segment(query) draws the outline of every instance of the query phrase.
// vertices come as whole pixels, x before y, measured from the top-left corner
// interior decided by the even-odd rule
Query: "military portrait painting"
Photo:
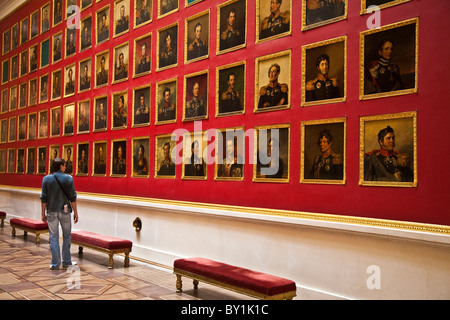
[[[374,6],[376,6],[380,8],[378,9],[382,9],[397,5],[411,1],[412,0],[361,0],[361,13],[363,13],[363,14],[368,12],[369,7]]]
[[[2,53],[5,54],[10,50],[11,33],[10,29],[9,29],[4,32],[3,33],[2,39],[3,39]]]
[[[245,136],[244,127],[238,127],[234,128],[231,128],[216,130],[215,151],[216,158],[215,159],[215,180],[243,180],[244,176],[245,152]]]
[[[29,27],[29,21],[28,17],[27,17],[20,22],[20,30],[21,28],[20,37],[20,43],[21,45],[27,42],[28,41]]]
[[[191,120],[206,119],[208,116],[208,71],[204,72],[201,72],[185,76],[185,86],[184,99],[183,120]]]
[[[134,23],[135,28],[145,25],[151,22],[152,20],[152,5],[153,1],[151,0],[133,0],[134,1],[135,15],[135,25]]]
[[[112,153],[111,162],[111,177],[118,176],[122,176],[122,177],[126,176],[127,172],[127,140],[121,139],[117,140],[111,140],[111,155]]]
[[[42,146],[37,148],[37,174],[46,174],[47,170],[47,148],[46,146]]]
[[[59,24],[63,21],[63,0],[54,0],[53,3],[53,27],[54,27]]]
[[[64,70],[64,97],[68,97],[74,95],[75,93],[75,85],[76,81],[75,76],[75,64],[71,64],[71,65],[66,66]]]
[[[125,44],[122,44],[114,48],[114,60],[113,58],[114,63],[113,68],[114,66],[113,83],[127,80],[129,75],[129,52],[128,50],[129,46],[127,41]]]
[[[110,18],[110,7],[109,5],[99,10],[96,15],[97,19],[96,18],[97,23],[96,30],[96,43],[99,44],[108,40],[109,40],[110,32],[111,21]]]
[[[96,97],[95,99],[94,110],[94,131],[104,131],[107,129],[108,119],[108,96],[102,96],[100,97]]]
[[[47,138],[48,134],[48,111],[46,110],[41,110],[40,112],[39,110],[38,127],[38,137],[39,139],[43,138]]]
[[[29,80],[29,91],[28,98],[29,102],[28,105],[31,106],[36,105],[37,103],[37,98],[38,94],[37,89],[38,84],[37,83],[37,78],[36,78]]]
[[[302,83],[302,105],[307,106],[327,103],[340,102],[345,100],[346,92],[345,83],[346,85],[346,36],[308,45],[302,47],[302,61],[303,65],[302,72],[302,79],[305,79]]]
[[[79,31],[80,38],[79,39],[80,48],[80,52],[87,49],[92,47],[93,42],[92,41],[92,17],[90,14],[88,17],[84,18],[81,22],[81,27]]]
[[[63,133],[65,136],[69,135],[73,135],[75,131],[75,105],[73,104],[69,104],[64,106],[63,111],[63,126],[64,130]]]
[[[404,113],[379,115],[360,117],[360,166],[359,185],[382,186],[392,186],[417,187],[417,112],[406,112]]]
[[[60,146],[58,145],[53,145],[49,146],[48,165],[48,166],[50,169],[51,174],[54,171],[52,171],[53,169],[51,165],[53,160],[58,157],[62,157],[61,158],[64,156],[60,153]]]
[[[10,74],[9,79],[12,80],[16,79],[18,76],[18,65],[19,67],[18,57],[17,55],[13,55],[15,56],[11,57],[9,66],[10,68]],[[7,72],[8,69],[7,68],[8,64],[6,62],[6,65],[4,65],[4,72]],[[8,76],[7,73],[4,82],[8,81]],[[7,62],[7,60],[5,61]]]
[[[98,87],[104,86],[108,84],[109,78],[109,51],[107,50],[97,54],[95,60],[95,86]]]
[[[217,49],[218,53],[223,53],[245,47],[246,43],[246,0],[230,0],[218,6],[218,23],[217,21],[218,28]]]
[[[8,126],[7,128],[8,123],[7,119],[4,119],[0,120],[0,143],[6,143],[7,141],[7,134],[8,134],[7,130]]]
[[[30,39],[32,39],[39,35],[39,10],[37,10],[33,12],[30,17],[31,17],[30,35]]]
[[[118,0],[114,2],[114,37],[116,37],[125,33],[129,31],[130,25],[130,0]]]
[[[346,118],[337,118],[335,119],[327,119],[303,121],[301,124],[301,154],[300,183],[306,183],[345,184],[345,174],[346,136]]]
[[[5,173],[6,171],[7,160],[6,149],[0,149],[0,173]]]
[[[36,112],[32,113],[29,113],[28,116],[28,140],[34,140],[36,139],[37,125],[37,116]]]
[[[176,141],[172,141],[172,135],[169,134],[165,135],[160,135],[156,136],[155,149],[155,178],[175,178],[176,172],[176,167],[173,155],[176,149]]]
[[[55,107],[50,109],[50,128],[51,128],[50,132],[50,136],[53,137],[60,136],[61,132],[61,107]]]
[[[29,147],[31,148],[27,148],[26,167],[26,173],[29,174],[34,174],[36,169],[36,149],[33,147]]]
[[[133,112],[132,117],[132,126],[135,127],[149,125],[150,121],[150,85],[134,88],[133,93],[133,108],[130,108],[130,111]]]
[[[52,72],[51,91],[51,100],[55,100],[61,98],[62,94],[62,79],[61,70],[57,70]]]
[[[151,33],[146,35],[145,35],[134,40],[134,59],[133,76],[135,77],[140,76],[151,73],[151,41],[152,37]]]
[[[218,84],[216,96],[216,116],[224,116],[243,113],[245,109],[245,68],[246,66],[245,61],[223,66],[222,66],[217,69],[217,80]]]
[[[65,161],[66,170],[65,171],[66,174],[73,174],[74,170],[74,157],[73,159],[74,148],[73,144],[64,144],[63,147],[62,154],[63,152],[62,157]]]
[[[177,79],[169,79],[164,81],[158,82],[156,85],[156,115],[156,124],[172,123],[176,121],[177,109]]]
[[[78,108],[77,112],[78,118],[78,129],[77,133],[79,134],[84,133],[89,133],[90,129],[90,100],[84,100],[78,102]]]
[[[76,170],[76,175],[83,176],[87,176],[89,172],[89,143],[80,143],[78,144],[77,145],[77,149]]]
[[[89,58],[79,62],[79,66],[78,70],[79,74],[78,87],[78,92],[83,92],[91,89],[91,68],[92,64],[91,62],[91,58]],[[101,78],[103,77],[102,65],[100,65],[100,80],[105,80],[105,79]],[[102,61],[101,60],[100,64],[104,63],[105,64],[107,63]],[[107,82],[107,73],[106,75],[106,82]],[[97,73],[96,75],[96,80],[97,78]]]
[[[150,163],[149,164],[150,154],[150,141],[148,137],[140,137],[132,139],[132,177],[149,177]]]
[[[52,62],[55,63],[62,60],[62,51],[63,43],[62,36],[62,32],[58,32],[60,33],[53,35],[52,40]]]
[[[37,70],[38,66],[38,46],[37,44],[35,45],[30,47],[29,52],[29,72],[31,73]]]
[[[200,132],[190,132],[183,134],[183,153],[182,174],[182,178],[184,179],[207,180],[207,168],[208,158],[204,158],[208,156],[207,147],[208,149],[208,134],[204,132],[198,131]]]
[[[48,74],[41,76],[39,80],[40,80],[39,87],[39,103],[43,103],[48,101],[49,97],[49,78]]]
[[[360,99],[367,99],[406,94],[417,92],[418,38],[418,17],[405,21],[362,32],[360,36],[361,49],[360,54],[361,65],[360,72]]]
[[[117,92],[112,95],[112,111],[111,113],[112,129],[124,129],[127,127],[128,115],[128,93],[125,89],[125,91]]]
[[[181,0],[158,0],[158,18],[160,18],[170,14],[177,11],[179,7],[179,1]]]
[[[257,9],[256,16],[256,42],[265,41],[285,36],[290,34],[292,26],[291,24],[292,18],[292,0],[256,0]]]
[[[51,13],[50,8],[50,2],[48,2],[48,3],[41,7],[41,22],[40,20],[41,28],[41,34],[42,34],[46,32],[50,29],[50,17]]]
[[[173,24],[159,30],[158,31],[157,41],[158,45],[157,60],[157,70],[162,70],[167,68],[172,67],[177,65],[178,58],[177,54],[178,34],[178,24]]]
[[[186,19],[185,26],[185,62],[191,62],[196,61],[207,58],[209,55],[209,45],[210,47],[209,38],[210,23],[209,21],[210,17],[209,10],[195,15]]]
[[[18,148],[17,151],[16,162],[17,160],[16,167],[16,173],[19,174],[23,174],[25,171],[25,159],[26,155],[25,154],[25,150],[22,148]]]
[[[302,8],[302,30],[307,30],[346,19],[347,15],[347,0],[304,0]]]
[[[93,175],[96,176],[106,176],[107,160],[107,156],[108,150],[106,149],[107,147],[107,142],[105,141],[97,141],[93,143],[93,154],[92,159]]]

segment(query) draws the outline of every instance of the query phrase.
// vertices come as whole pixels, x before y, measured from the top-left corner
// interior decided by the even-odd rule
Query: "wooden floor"
[[[129,268],[123,268],[123,256],[115,255],[114,269],[108,269],[108,255],[85,248],[82,256],[78,256],[78,247],[71,246],[72,260],[77,262],[79,269],[75,268],[70,272],[63,270],[49,270],[51,256],[47,234],[41,235],[41,245],[35,245],[35,236],[30,234],[25,238],[22,230],[16,230],[16,237],[11,237],[11,227],[5,221],[5,226],[0,229],[0,300],[141,300],[145,299],[162,300],[249,300],[247,296],[205,284],[200,283],[198,291],[193,289],[192,281],[188,279],[183,280],[183,293],[176,293],[176,278],[171,269],[158,267],[151,264],[131,259]]]

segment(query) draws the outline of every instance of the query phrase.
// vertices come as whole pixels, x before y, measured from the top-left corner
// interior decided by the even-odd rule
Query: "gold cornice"
[[[377,227],[412,231],[425,232],[447,235],[450,235],[450,226],[434,224],[421,223],[405,221],[347,216],[348,215],[327,214],[303,212],[299,211],[264,208],[226,205],[183,201],[153,198],[149,198],[108,194],[81,192],[77,192],[78,196],[93,197],[102,198],[112,200],[123,200],[154,204],[159,204],[204,209],[226,211],[240,213],[244,213],[284,217],[329,222]],[[9,186],[0,184],[0,188],[4,188],[14,190],[21,190],[40,192],[41,190],[37,188]]]

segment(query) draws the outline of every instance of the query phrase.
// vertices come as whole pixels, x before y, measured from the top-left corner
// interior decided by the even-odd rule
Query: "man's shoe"
[[[59,267],[57,266],[50,265],[49,269],[52,270],[59,270]]]
[[[77,265],[77,262],[72,261],[71,263],[67,265],[63,265],[63,267],[62,265],[63,269],[67,269],[70,265],[71,266]]]

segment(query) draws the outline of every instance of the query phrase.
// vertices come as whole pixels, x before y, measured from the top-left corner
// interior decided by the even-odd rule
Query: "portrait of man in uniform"
[[[290,34],[291,30],[291,17],[292,7],[291,0],[258,0],[259,12],[257,12],[257,41],[261,41],[281,37]]]
[[[53,27],[57,25],[62,22],[63,18],[63,0],[54,0],[53,5]]]
[[[37,123],[37,114],[35,113],[30,113],[32,114],[28,114],[28,140],[32,140],[36,139]]]
[[[129,14],[130,12],[130,0],[119,0],[114,2],[114,37],[118,36],[126,32],[128,32],[130,24]]]
[[[159,8],[158,17],[161,17],[169,14],[178,10],[179,4],[179,0],[158,0],[159,4]]]
[[[144,75],[150,73],[151,67],[151,34],[135,39],[134,44],[134,76],[139,76]]]
[[[2,53],[5,54],[10,51],[10,47],[11,33],[10,28],[3,33],[3,46]]]
[[[309,29],[313,27],[320,26],[329,23],[344,19],[346,14],[346,0],[305,0],[303,6],[303,10],[305,19],[303,20],[302,25],[305,29]]]
[[[52,40],[53,45],[52,50],[52,60],[54,64],[62,59],[62,34],[61,32],[53,36],[53,42]]]
[[[97,15],[97,19],[96,38],[96,43],[98,44],[103,42],[109,39],[110,31],[110,8],[111,7],[107,6],[106,7],[98,11],[96,17]]]
[[[185,62],[196,61],[200,59],[207,58],[209,54],[209,13],[201,13],[197,15],[186,20],[185,33],[186,45],[185,57]]]
[[[5,173],[6,171],[7,159],[6,150],[4,149],[0,149],[0,173]]]
[[[112,155],[111,164],[111,176],[126,176],[127,170],[127,145],[126,147],[127,141],[125,140],[113,140],[111,148]]]
[[[39,103],[47,102],[48,100],[48,75],[45,75],[40,77],[40,94]]]
[[[52,87],[51,100],[55,100],[61,98],[62,90],[61,85],[62,81],[61,74],[61,70],[57,70],[52,73]]]
[[[94,123],[94,131],[103,131],[107,129],[108,115],[108,98],[109,97],[105,96],[103,97],[99,97],[95,99]]]
[[[27,42],[28,40],[29,22],[28,16],[27,18],[23,19],[20,24],[21,28],[21,39],[20,44],[23,44]]]
[[[245,146],[244,148],[245,134],[244,130],[241,126],[240,128],[235,128],[219,130],[216,131],[216,153],[215,176],[215,180],[242,180],[244,176]]]
[[[80,51],[82,51],[91,47],[92,45],[92,17],[90,14],[89,16],[81,21],[80,38]]]
[[[75,92],[75,65],[73,64],[65,67],[64,82],[64,97],[72,96]]]
[[[37,54],[38,50],[38,46],[37,44],[29,48],[29,71],[30,73],[36,71],[38,67],[38,61]]]
[[[37,104],[37,79],[35,78],[29,81],[29,106],[32,106]]]
[[[155,163],[155,168],[156,166],[155,175],[156,178],[174,178],[176,173],[176,167],[175,163],[172,158],[172,153],[176,146],[176,142],[171,140],[171,135],[161,135],[156,137],[156,147],[155,154],[156,152]]]
[[[32,39],[36,37],[39,33],[39,10],[37,10],[31,14],[31,20],[30,35],[30,39]]]
[[[225,50],[228,52],[230,48],[237,49],[245,46],[246,18],[246,2],[243,0],[232,0],[218,6],[218,15],[219,21],[218,23],[220,32],[218,44],[218,52]]]
[[[217,105],[217,115],[227,115],[231,114],[242,113],[245,105],[244,101],[245,97],[245,62],[234,64],[218,68],[218,72],[217,73],[219,86],[218,87],[218,91],[216,95]]]
[[[185,94],[184,115],[183,120],[192,120],[203,119],[207,118],[208,103],[208,73],[203,73],[187,76],[185,76]]]
[[[152,16],[152,0],[134,0],[135,16],[135,27],[138,27],[151,22]]]
[[[126,44],[118,46],[114,48],[114,80],[113,82],[123,81],[127,79],[128,77],[129,66],[128,43],[126,43]]]
[[[93,174],[96,175],[102,175],[102,176],[106,175],[106,156],[107,152],[106,147],[107,147],[107,143],[103,141],[99,142],[94,142],[93,147],[94,151],[93,158],[93,170],[94,168]]]
[[[133,138],[132,141],[132,148],[133,152],[132,157],[132,177],[148,177],[150,168],[149,160],[149,153],[150,143],[149,138]]]
[[[103,86],[108,84],[109,70],[108,72],[109,60],[109,51],[105,51],[96,55],[96,87],[98,87]]]
[[[157,116],[156,123],[163,123],[174,122],[176,119],[176,110],[177,100],[176,87],[177,83],[176,79],[172,79],[164,82],[157,83]]]
[[[85,91],[90,89],[91,87],[91,58],[88,58],[88,59],[80,61],[79,64],[79,92]],[[102,77],[101,75],[100,78]],[[107,78],[106,81],[107,83]]]
[[[64,135],[73,135],[74,133],[74,128],[75,106],[74,104],[71,104],[64,106],[63,113],[63,119]]]
[[[43,110],[39,112],[38,134],[38,138],[47,138],[48,134],[48,112],[47,110]]]
[[[76,163],[77,165],[76,170],[76,174],[81,176],[85,176],[88,174],[89,170],[89,143],[81,143],[77,145],[77,158]]]
[[[77,111],[78,117],[78,134],[83,133],[88,133],[90,130],[90,100],[86,100],[78,102],[78,113]]]
[[[208,147],[207,138],[204,132],[192,132],[183,134],[183,155],[182,178],[187,179],[193,179],[206,180],[207,176],[207,165],[205,160],[203,156],[206,148]]]
[[[50,29],[50,2],[42,7],[41,8],[41,34],[45,33],[46,32]]]
[[[27,148],[27,162],[26,173],[29,174],[34,174],[35,172],[35,167],[36,159],[35,154],[36,156],[36,151],[34,147],[30,147],[32,148]]]
[[[46,167],[47,159],[47,147],[45,146],[41,147],[38,147],[37,156],[38,157],[37,162],[38,162],[37,169],[37,174],[46,174],[47,170],[47,165]]]
[[[112,119],[112,129],[121,129],[127,127],[128,103],[128,96],[127,91],[122,91],[124,92],[115,93],[112,98],[113,102]]]
[[[55,107],[50,110],[50,125],[51,129],[50,134],[51,137],[59,136],[61,132],[61,107]]]
[[[150,122],[150,86],[144,86],[146,87],[134,88],[134,96],[133,103],[134,101],[133,116],[133,126],[137,126],[148,125]]]
[[[178,60],[177,58],[178,28],[178,24],[175,24],[163,29],[158,30],[158,69],[174,66],[176,65]]]

